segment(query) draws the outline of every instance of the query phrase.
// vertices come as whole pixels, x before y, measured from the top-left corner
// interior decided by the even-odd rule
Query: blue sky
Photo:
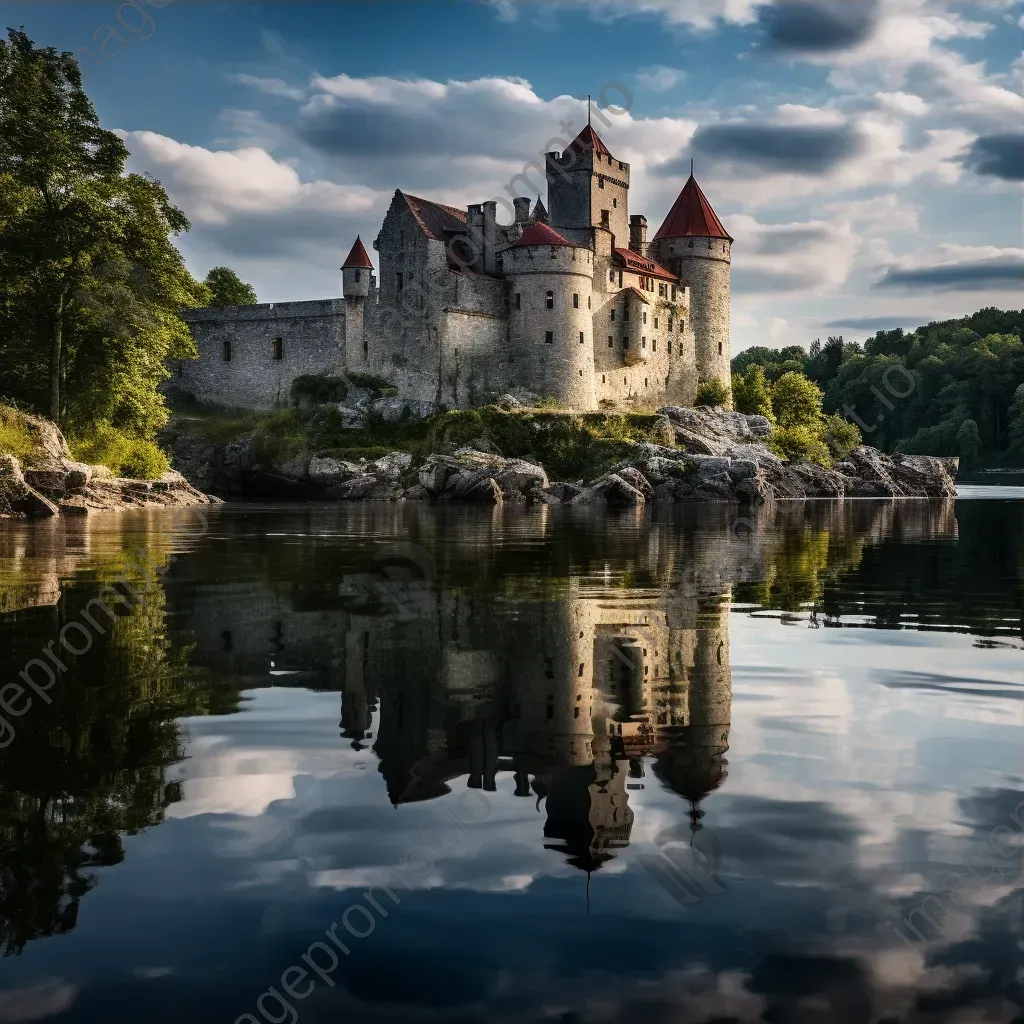
[[[983,306],[1020,307],[1024,272],[1021,189],[1024,184],[1024,5],[1014,0],[612,0],[263,3],[135,0],[115,2],[4,4],[6,25],[23,25],[36,42],[78,52],[104,125],[125,132],[134,168],[157,176],[194,224],[180,245],[196,275],[225,262],[253,282],[263,302],[339,295],[339,267],[357,232],[370,243],[396,188],[460,206],[501,196],[517,172],[586,123],[586,95],[617,81],[607,100],[628,107],[597,126],[615,155],[632,162],[631,213],[644,213],[656,231],[696,158],[698,178],[735,240],[733,351],[754,344],[787,345],[836,332],[858,340],[878,329],[965,314]]]

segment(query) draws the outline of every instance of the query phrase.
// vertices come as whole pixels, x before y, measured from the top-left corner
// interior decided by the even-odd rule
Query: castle
[[[379,255],[380,278],[358,237],[342,268],[343,299],[190,310],[186,313],[200,357],[173,365],[171,386],[201,401],[229,407],[266,408],[288,400],[292,380],[303,374],[363,373],[386,379],[403,397],[438,407],[472,407],[510,393],[527,401],[552,400],[558,407],[581,411],[693,404],[698,381],[716,377],[728,382],[730,370],[731,239],[692,174],[651,242],[645,216],[629,214],[630,166],[614,157],[590,123],[564,151],[545,154],[548,203],[515,198],[509,225],[498,223],[497,200],[456,210],[397,190],[374,245]]]

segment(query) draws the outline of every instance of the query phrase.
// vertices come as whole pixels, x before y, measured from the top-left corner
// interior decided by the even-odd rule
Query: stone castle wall
[[[195,360],[173,360],[169,367],[171,376],[166,385],[205,403],[230,408],[267,409],[289,400],[291,384],[296,377],[309,374],[338,374],[343,362],[345,300],[341,298],[312,301],[187,310],[181,316],[190,326],[200,357]],[[275,340],[280,339],[280,350],[275,350]]]

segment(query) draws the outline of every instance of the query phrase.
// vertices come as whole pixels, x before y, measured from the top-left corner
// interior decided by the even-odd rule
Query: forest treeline
[[[858,426],[866,443],[885,451],[960,457],[967,468],[981,464],[1021,466],[1024,459],[1024,311],[986,308],[964,318],[931,323],[908,333],[901,329],[878,332],[862,345],[831,336],[826,342],[776,349],[761,347],[748,348],[732,361],[733,385],[739,407],[742,390],[761,377],[769,388],[787,374],[801,374],[822,390],[824,413],[840,416]]]

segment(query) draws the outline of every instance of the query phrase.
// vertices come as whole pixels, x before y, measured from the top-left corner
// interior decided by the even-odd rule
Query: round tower
[[[554,398],[562,408],[586,411],[596,409],[592,299],[594,255],[589,248],[575,245],[544,223],[529,224],[516,244],[503,253],[505,274],[510,283],[510,354],[513,378],[520,386],[544,398]]]
[[[365,366],[369,360],[368,337],[365,328],[365,304],[371,290],[373,265],[359,236],[342,267],[343,295],[345,299],[345,366],[350,369]]]
[[[651,257],[678,275],[683,286],[690,288],[690,328],[693,334],[697,378],[701,381],[716,377],[729,387],[731,375],[731,248],[734,241],[722,224],[692,174],[649,248]]]

